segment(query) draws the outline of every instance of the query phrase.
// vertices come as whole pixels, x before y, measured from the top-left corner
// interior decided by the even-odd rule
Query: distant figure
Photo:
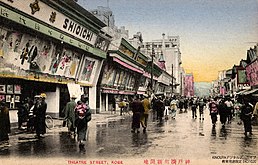
[[[210,114],[212,122],[213,127],[217,126],[216,125],[217,119],[218,110],[218,106],[216,102],[218,100],[215,99],[214,101],[213,98],[209,104]]]
[[[175,119],[176,115],[177,107],[177,102],[176,97],[173,97],[170,103],[171,115],[172,119]]]
[[[197,106],[198,102],[197,104],[197,98],[193,98],[190,103],[191,108],[192,112],[192,118],[195,119],[197,118],[197,113],[196,115],[197,108],[198,104]]]
[[[127,108],[127,104],[126,99],[122,99],[119,103],[118,106],[120,109],[120,116],[122,116],[125,108]]]
[[[9,109],[8,109],[4,100],[1,100],[0,103],[0,143],[4,142],[8,144],[9,137],[8,134],[9,133],[11,132],[10,125]]]
[[[144,96],[144,98],[142,102],[143,108],[144,108],[144,112],[141,117],[141,122],[143,129],[144,134],[146,131],[148,119],[149,113],[151,107],[151,103],[150,102],[147,94],[142,95]]]
[[[220,117],[220,121],[222,125],[222,128],[224,128],[227,120],[228,115],[228,111],[227,106],[225,103],[225,100],[223,99],[221,99],[218,106],[218,109]]]
[[[163,97],[159,96],[156,102],[157,106],[156,104],[157,109],[158,121],[161,123],[163,119],[164,115],[165,106],[163,100],[162,102],[162,98]]]
[[[231,121],[233,117],[233,112],[234,108],[233,107],[233,103],[230,98],[227,98],[225,102],[227,110],[227,119],[228,123],[231,123]]]
[[[204,120],[204,116],[203,112],[204,110],[205,104],[202,98],[201,98],[198,103],[199,111],[199,118],[200,120]]]

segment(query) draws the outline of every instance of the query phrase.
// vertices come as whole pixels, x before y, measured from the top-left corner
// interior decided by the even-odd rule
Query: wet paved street
[[[243,129],[243,125],[238,125],[236,121],[226,125],[226,129],[222,129],[218,121],[215,129],[212,129],[210,117],[206,109],[204,121],[191,118],[191,111],[184,113],[178,113],[175,120],[171,119],[165,121],[161,124],[153,120],[151,115],[148,125],[147,133],[140,132],[139,134],[130,132],[131,122],[130,116],[126,115],[122,117],[119,116],[105,119],[104,121],[92,122],[89,126],[89,135],[85,152],[80,151],[76,140],[68,136],[67,132],[67,128],[57,127],[52,130],[48,130],[44,138],[39,140],[34,138],[34,134],[18,134],[10,137],[10,146],[1,147],[0,153],[1,157],[6,158],[18,157],[21,158],[51,158],[80,159],[93,159],[97,158],[97,160],[114,159],[114,158],[119,160],[130,159],[140,160],[141,164],[150,164],[156,160],[156,164],[162,161],[164,162],[159,164],[172,164],[173,160],[180,164],[180,160],[182,164],[195,164],[200,160],[207,161],[213,164],[219,164],[227,160],[242,160],[246,157],[246,161],[253,161],[247,164],[256,164],[254,156],[258,155],[257,143],[258,131],[257,125],[253,127],[253,135],[249,138],[244,138]],[[67,164],[78,164],[76,163],[70,163],[64,162]]]

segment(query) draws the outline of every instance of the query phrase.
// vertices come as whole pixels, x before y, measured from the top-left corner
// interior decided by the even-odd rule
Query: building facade
[[[35,0],[13,1],[8,1],[0,0],[1,18],[0,43],[0,73],[1,99],[5,99],[10,109],[10,116],[13,123],[17,118],[17,110],[24,98],[32,98],[36,95],[42,92],[46,93],[48,106],[47,112],[57,117],[63,115],[62,110],[68,100],[69,101],[70,95],[74,92],[79,95],[84,94],[89,97],[89,103],[92,109],[96,109],[96,89],[97,82],[100,72],[99,68],[101,68],[107,52],[111,37],[105,34],[102,30],[106,25],[76,3],[68,0],[61,1],[55,0]],[[69,91],[68,86],[74,86]]]

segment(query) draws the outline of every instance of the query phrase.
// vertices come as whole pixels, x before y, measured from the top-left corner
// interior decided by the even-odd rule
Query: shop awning
[[[257,92],[255,91],[258,91],[258,87],[257,89],[253,89],[245,92],[242,94],[247,95]]]
[[[126,63],[115,57],[114,56],[113,61],[114,61],[118,63],[126,68],[127,68],[136,72],[143,74],[144,72],[143,71],[132,66]]]

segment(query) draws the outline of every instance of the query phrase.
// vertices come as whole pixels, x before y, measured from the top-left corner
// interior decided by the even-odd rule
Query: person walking
[[[152,98],[151,102],[153,115],[153,121],[158,120],[158,111],[157,113],[158,109],[157,105],[158,99],[154,94],[153,100]]]
[[[239,98],[235,100],[234,107],[234,112],[235,114],[234,115],[237,122],[237,124],[240,124],[238,125],[242,124],[242,122],[240,118],[241,110],[241,106],[243,105],[239,102]],[[257,107],[258,109],[258,105],[257,103]]]
[[[148,119],[150,108],[151,110],[151,105],[147,94],[143,94],[144,99],[143,99],[142,103],[144,110],[144,112],[141,116],[141,122],[143,129],[144,134],[146,131]]]
[[[166,120],[168,120],[168,116],[170,111],[170,105],[171,99],[170,101],[169,97],[166,96],[164,100],[165,109],[164,114]]]
[[[171,115],[172,119],[175,119],[176,115],[177,107],[177,101],[175,96],[174,96],[171,101],[170,103]]]
[[[30,99],[26,98],[22,101],[17,113],[18,117],[18,128],[19,130],[23,130],[27,128],[23,127],[21,126],[24,126],[24,123],[28,124],[26,123],[28,120],[29,111],[30,107],[29,104],[29,100]]]
[[[197,112],[196,114],[197,109],[197,105],[198,107],[197,102],[197,98],[193,98],[190,103],[190,105],[192,112],[192,118],[195,119],[197,118]]]
[[[199,111],[199,118],[200,120],[204,120],[204,116],[203,113],[205,105],[205,104],[202,98],[201,98],[198,103]]]
[[[131,106],[130,104],[133,114],[132,119],[131,132],[134,133],[135,133],[135,131],[138,133],[140,133],[139,128],[140,130],[140,122],[141,116],[142,116],[144,112],[144,108],[139,96],[137,95],[135,99],[132,101]]]
[[[162,96],[159,96],[156,103],[157,105],[156,104],[157,108],[158,121],[161,123],[163,119],[165,109],[165,105],[163,99],[162,101]]]
[[[184,100],[184,104],[183,102],[184,106],[183,104],[184,108],[184,112],[187,112],[188,110],[189,104],[189,100],[185,95]]]
[[[218,112],[220,116],[220,121],[222,125],[222,128],[225,128],[225,126],[228,116],[228,108],[226,104],[224,99],[223,98],[219,101],[218,108]]]
[[[244,124],[244,132],[245,130],[244,134],[246,138],[247,136],[248,131],[250,136],[251,134],[252,136],[252,129],[251,120],[253,109],[253,108],[250,104],[248,99],[247,98],[243,98],[243,106],[241,108],[241,112],[240,117]]]
[[[73,135],[75,138],[75,110],[76,104],[75,99],[78,98],[74,95],[72,95],[71,98],[71,100],[66,104],[65,109],[65,120],[67,124],[68,130],[68,135]]]
[[[118,104],[119,109],[120,107],[120,116],[122,116],[124,112],[124,110],[126,107],[126,99],[121,99],[121,100]]]
[[[41,93],[40,96],[39,100],[36,103],[35,108],[34,106],[35,122],[36,138],[42,138],[41,134],[42,135],[44,135],[46,132],[45,119],[47,107],[47,103],[45,102],[46,96],[46,94],[45,93]]]
[[[84,145],[84,141],[86,141],[86,135],[88,127],[88,123],[91,119],[91,112],[90,108],[87,103],[88,102],[88,98],[86,96],[82,95],[81,98],[81,100],[77,102],[77,104],[75,108],[75,124],[77,131],[77,142],[78,140],[80,150],[85,150]]]
[[[230,98],[226,98],[225,105],[226,103],[227,114],[227,118],[228,124],[232,122],[231,121],[233,117],[233,109],[234,111],[233,107],[233,103]]]
[[[11,133],[10,124],[9,109],[8,109],[4,100],[1,100],[0,103],[0,143],[4,143],[8,144],[9,136],[8,134]]]
[[[178,106],[179,108],[179,112],[182,113],[183,112],[184,104],[184,100],[182,96],[179,100]]]
[[[218,100],[214,99],[213,101],[213,98],[209,104],[210,114],[212,122],[213,127],[217,126],[216,125],[217,119],[218,110],[218,107],[216,101]]]

